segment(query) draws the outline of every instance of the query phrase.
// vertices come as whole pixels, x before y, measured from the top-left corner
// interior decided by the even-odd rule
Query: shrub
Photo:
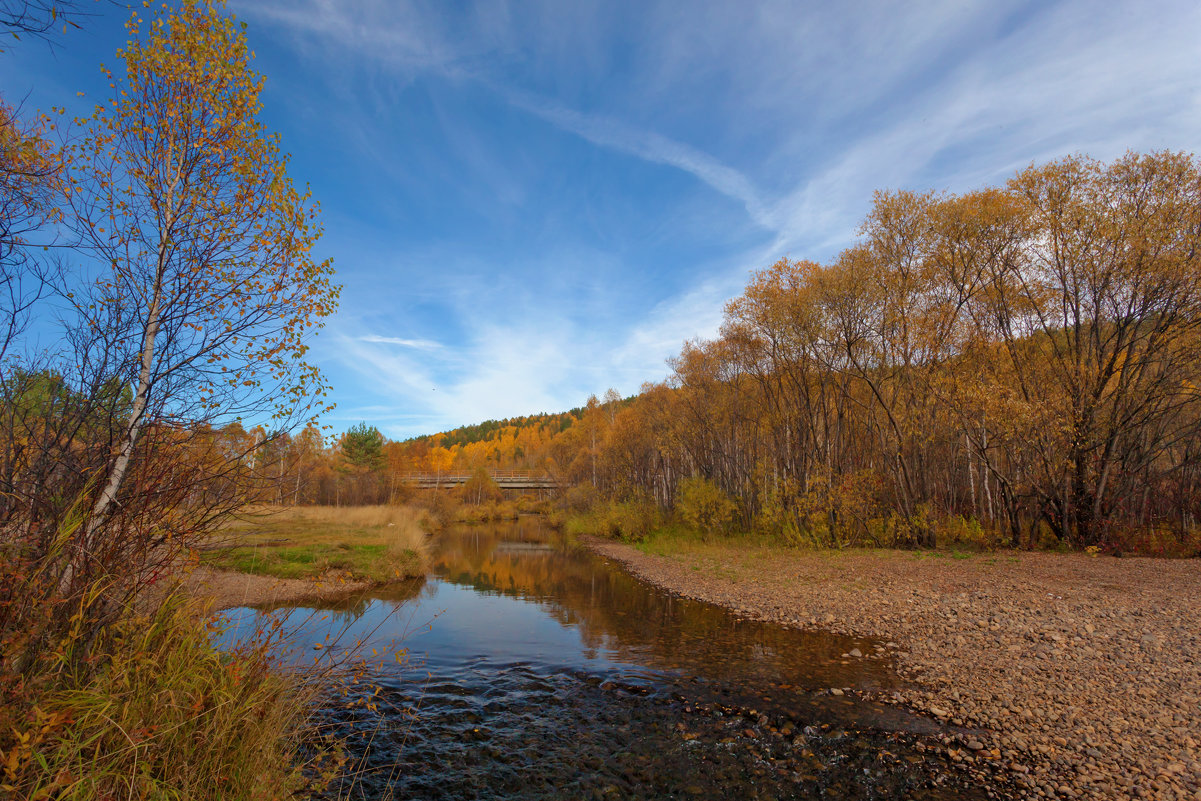
[[[846,475],[833,482],[823,474],[811,475],[803,492],[797,479],[788,477],[772,482],[765,492],[761,510],[755,522],[756,530],[778,538],[791,545],[807,545],[817,548],[859,546],[869,544],[892,544],[896,537],[896,521],[879,518],[879,507],[875,497],[879,484],[871,473],[861,472]]]
[[[563,494],[559,501],[560,507],[568,512],[577,514],[591,511],[599,502],[599,494],[596,488],[590,484],[582,484],[569,487]]]
[[[632,542],[645,540],[660,523],[659,508],[652,502],[640,498],[611,504],[606,511],[606,526],[608,535]]]
[[[549,500],[538,498],[528,495],[519,495],[516,500],[516,510],[518,514],[537,514],[546,515],[551,513],[552,509],[552,504]]]
[[[484,502],[495,503],[502,501],[504,497],[503,491],[490,474],[487,469],[481,466],[476,468],[469,479],[456,491],[463,502],[478,506]]]
[[[992,529],[986,529],[979,520],[958,515],[950,515],[936,520],[933,525],[937,544],[945,545],[965,546],[969,548],[981,550],[991,550],[1003,545],[1006,539],[1002,533]]]
[[[705,533],[726,532],[731,528],[738,508],[734,500],[709,480],[702,477],[692,477],[680,481],[677,492],[676,505],[677,514],[688,524]]]
[[[517,519],[519,513],[516,501],[509,501],[501,499],[477,505],[473,504],[467,504],[459,507],[456,511],[455,522],[468,523],[482,523]]]
[[[1121,554],[1135,553],[1161,557],[1192,558],[1201,557],[1201,529],[1185,529],[1149,526],[1143,528],[1111,531],[1100,549],[1106,553]]]
[[[459,504],[451,495],[450,491],[438,490],[420,492],[414,500],[413,505],[422,511],[421,521],[426,530],[432,532],[440,530],[457,518]]]
[[[565,515],[562,524],[565,531],[572,535],[587,535],[617,538],[632,542],[645,540],[662,522],[658,506],[648,499],[633,498],[619,502],[600,502],[586,511]]]

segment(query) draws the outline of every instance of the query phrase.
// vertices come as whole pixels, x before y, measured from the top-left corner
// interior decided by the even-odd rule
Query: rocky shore
[[[979,735],[945,738],[939,747],[949,761],[981,777],[998,776],[1020,798],[1201,799],[1201,565],[1200,561],[1005,552],[970,556],[890,551],[821,552],[706,546],[665,556],[648,554],[626,544],[593,539],[588,547],[670,592],[726,606],[748,617],[881,639],[911,685],[886,699]]]

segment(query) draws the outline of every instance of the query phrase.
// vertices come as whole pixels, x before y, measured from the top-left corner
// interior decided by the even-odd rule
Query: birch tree
[[[120,375],[132,391],[128,415],[112,435],[110,457],[95,484],[95,496],[76,552],[75,571],[94,554],[98,537],[118,508],[154,492],[152,486],[129,490],[130,467],[149,432],[183,430],[240,418],[257,419],[279,430],[314,413],[325,388],[318,370],[305,361],[306,338],[335,307],[338,293],[330,261],[316,261],[312,254],[320,233],[313,201],[291,183],[278,136],[267,132],[258,118],[263,79],[250,68],[251,55],[243,31],[216,0],[185,0],[176,11],[165,11],[147,22],[135,12],[128,24],[131,40],[118,54],[121,70],[107,70],[113,97],[76,123],[82,134],[66,153],[65,215],[92,260],[84,278],[64,279],[61,291],[78,316],[71,338],[79,365],[93,376]]]

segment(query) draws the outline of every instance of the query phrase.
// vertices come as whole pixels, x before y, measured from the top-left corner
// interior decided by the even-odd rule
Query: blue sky
[[[1197,150],[1201,130],[1201,4],[1194,2],[688,2],[408,2],[396,0],[234,0],[229,8],[246,22],[258,70],[267,76],[263,115],[293,155],[291,175],[322,202],[326,232],[320,254],[332,256],[344,289],[340,311],[314,343],[312,354],[334,385],[335,431],[364,419],[396,439],[492,418],[574,407],[611,386],[626,395],[667,374],[664,362],[688,338],[715,334],[724,302],[740,291],[750,272],[785,256],[826,260],[851,242],[877,188],[958,191],[1000,182],[1024,165],[1078,152],[1109,160],[1129,149]],[[4,94],[31,107],[90,104],[104,96],[98,68],[124,40],[122,13],[112,12],[59,39],[55,50],[27,41],[0,56]]]

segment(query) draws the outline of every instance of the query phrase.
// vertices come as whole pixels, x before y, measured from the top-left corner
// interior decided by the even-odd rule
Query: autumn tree
[[[440,483],[443,473],[450,469],[454,463],[454,451],[441,445],[436,445],[429,449],[427,455],[428,465],[430,470],[436,474],[436,489],[439,488]]]
[[[1177,445],[1200,435],[1195,412],[1201,399],[1196,386],[1201,326],[1201,173],[1195,160],[1180,153],[1131,154],[1109,165],[1078,157],[1023,171],[1009,183],[1009,191],[1021,204],[1032,232],[1021,259],[1002,266],[991,279],[990,328],[1006,348],[1014,388],[1031,409],[1054,418],[1054,424],[1034,427],[1038,486],[1046,514],[1061,536],[1086,545],[1097,541],[1117,511],[1143,505],[1147,489],[1182,466],[1169,457]]]
[[[383,451],[385,464],[388,476],[388,503],[394,503],[400,497],[408,496],[408,489],[404,484],[406,474],[413,472],[414,456],[401,442],[388,441],[384,445]]]
[[[57,218],[56,187],[60,167],[59,152],[48,142],[49,124],[43,117],[30,123],[22,121],[15,110],[0,99],[0,300],[0,360],[4,357],[15,338],[21,331],[31,309],[44,293],[47,267],[42,258],[45,254],[44,247],[54,242],[48,228]]]
[[[131,388],[132,402],[124,420],[112,433],[109,458],[92,480],[96,489],[68,573],[84,573],[116,511],[153,508],[154,482],[129,481],[136,456],[178,441],[178,431],[224,420],[258,418],[283,431],[318,408],[324,387],[318,371],[304,360],[306,338],[334,308],[338,292],[329,261],[316,262],[311,254],[320,232],[309,195],[293,189],[278,139],[258,121],[262,78],[252,71],[244,34],[217,2],[186,0],[176,12],[164,12],[147,23],[135,13],[128,24],[132,40],[119,54],[124,69],[108,73],[114,97],[77,123],[83,135],[67,148],[63,215],[88,257],[82,281],[73,270],[60,281],[59,292],[76,314],[68,339],[82,386],[117,377]],[[120,549],[147,536],[165,537],[162,516],[133,523]],[[186,510],[175,510],[174,532],[188,531]],[[230,455],[240,463],[249,453]]]
[[[585,468],[593,487],[598,486],[597,461],[601,443],[609,420],[602,405],[595,395],[591,395],[587,400],[582,418],[574,429],[579,435],[584,446],[577,458],[579,464],[573,467],[578,474],[581,468]]]
[[[467,502],[477,506],[486,501],[500,501],[503,497],[503,492],[484,466],[480,465],[474,469],[470,476],[460,489],[460,495]]]
[[[1024,170],[1004,186],[957,195],[878,192],[857,241],[828,264],[783,260],[755,275],[743,294],[729,304],[719,338],[685,343],[666,384],[651,387],[616,414],[596,415],[596,404],[582,410],[580,423],[552,440],[547,449],[570,478],[610,495],[654,497],[663,505],[690,506],[679,490],[701,481],[736,500],[745,525],[821,544],[865,543],[934,545],[944,536],[1032,543],[1055,537],[1079,546],[1113,544],[1130,532],[1173,533],[1189,553],[1201,503],[1201,234],[1201,168],[1193,156],[1167,152],[1126,156],[1108,165],[1077,156]]]

